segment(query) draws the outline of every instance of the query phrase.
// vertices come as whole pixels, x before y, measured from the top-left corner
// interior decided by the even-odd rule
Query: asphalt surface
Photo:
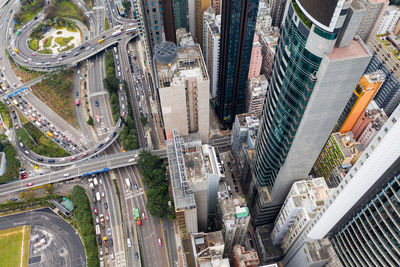
[[[57,266],[75,267],[85,266],[85,251],[81,240],[74,228],[48,208],[36,210],[0,217],[0,230],[3,229],[24,225],[31,225],[30,245],[29,254],[29,262],[36,262],[28,265],[30,266],[52,267]],[[36,245],[42,238],[46,239],[44,243],[40,245]]]

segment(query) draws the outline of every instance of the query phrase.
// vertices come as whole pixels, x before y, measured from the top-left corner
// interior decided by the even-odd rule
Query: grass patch
[[[17,23],[17,26],[21,26],[23,24],[36,16],[42,9],[44,5],[45,1],[46,0],[37,0],[33,1],[21,1],[21,5],[22,5],[19,11],[14,15],[14,19]]]
[[[92,10],[93,8],[93,2],[95,1],[91,0],[84,0],[85,3],[88,8]]]
[[[3,102],[0,102],[0,113],[5,126],[9,128],[9,129],[13,127],[12,122],[12,121],[9,110]]]
[[[27,122],[27,123],[23,125],[23,128],[19,128],[16,132],[18,139],[21,139],[25,146],[29,149],[40,155],[48,157],[64,157],[70,155],[70,154],[62,149],[52,140],[48,138],[35,126],[31,122]]]
[[[7,138],[4,134],[0,135],[0,141],[4,146],[3,151],[5,154],[6,159],[7,163],[6,167],[6,171],[4,175],[0,176],[0,184],[5,183],[11,180],[16,179],[17,179],[19,174],[19,170],[21,166],[19,159],[17,156],[15,149],[7,139]]]
[[[122,212],[122,208],[120,196],[120,192],[117,181],[116,179],[113,179],[114,186],[115,188],[119,203],[120,210],[121,214],[123,214]],[[123,216],[121,216],[122,224],[123,222]]]
[[[50,47],[52,42],[53,36],[51,36],[47,37],[47,38],[43,40],[43,47],[48,48],[46,47]]]
[[[28,264],[29,249],[30,231],[30,226],[28,225],[26,226],[22,226],[0,230],[0,266],[27,266]],[[21,255],[22,257],[22,265],[21,262]],[[23,256],[20,254],[23,253]]]
[[[105,30],[111,29],[110,28],[109,22],[107,18],[105,18]]]
[[[62,52],[70,50],[74,48],[75,46],[76,45],[72,44],[70,45],[69,45],[62,49],[58,49],[60,53],[61,52]]]
[[[43,72],[39,72],[37,71],[31,70],[22,66],[17,65],[14,61],[9,54],[7,50],[6,49],[6,53],[8,57],[11,67],[16,76],[21,77],[21,82],[26,83],[31,80],[36,78],[44,74]]]
[[[50,19],[51,21],[55,21],[56,18],[61,17],[68,18],[72,18],[81,21],[87,25],[88,27],[88,20],[83,11],[71,1],[63,0],[52,0],[50,4],[46,10],[46,19]]]
[[[72,125],[76,122],[76,116],[74,106],[73,92],[74,90],[74,73],[72,69],[68,69],[62,72],[51,74],[50,77],[31,87],[34,94],[48,106],[65,120]]]
[[[71,37],[66,38],[62,37],[56,37],[55,42],[61,46],[65,46],[68,45],[69,42],[75,38],[71,36]]]
[[[45,54],[52,54],[52,50],[50,49],[41,49],[43,50],[39,50],[38,53]]]
[[[38,42],[38,40],[36,39],[31,39],[30,41],[29,39],[28,46],[31,50],[36,51],[39,49]]]

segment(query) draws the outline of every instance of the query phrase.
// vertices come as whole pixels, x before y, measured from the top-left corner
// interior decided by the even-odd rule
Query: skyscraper
[[[147,0],[143,1],[144,5],[144,9],[145,15],[144,15],[146,22],[143,24],[147,24],[148,34],[149,34],[149,38],[152,48],[158,43],[159,43],[165,40],[164,27],[164,23],[162,13],[162,6],[161,8],[162,2],[160,1],[154,1]]]
[[[351,8],[351,2],[339,1],[296,0],[287,2],[284,19],[282,23],[281,34],[276,51],[275,60],[264,108],[256,146],[256,155],[254,163],[254,179],[249,200],[253,212],[252,216],[256,225],[273,222],[292,183],[307,176],[331,132],[334,125],[371,58],[371,54],[361,40],[354,36],[365,10]]]
[[[252,49],[258,9],[259,0],[245,0],[241,1],[227,0],[222,2],[221,38],[220,55],[220,59],[217,107],[217,115],[220,122],[229,128],[234,120],[236,114],[245,113],[246,92],[248,73]]]
[[[308,266],[299,264],[303,252],[302,245],[310,240],[319,240],[327,237],[331,240],[335,253],[343,266],[400,266],[398,243],[400,228],[398,220],[400,185],[400,139],[400,106],[398,106],[370,143],[363,154],[346,175],[331,198],[324,206],[314,220],[292,246],[283,260],[285,266]]]
[[[203,14],[210,5],[210,0],[196,0],[195,3],[195,7],[196,31],[196,36],[193,36],[195,40],[199,43],[202,49],[203,50],[204,50],[203,43]]]
[[[187,4],[186,0],[172,0],[172,4],[173,10],[174,20],[175,30],[176,30],[180,28],[184,28],[188,31],[189,30],[188,26],[187,13]]]

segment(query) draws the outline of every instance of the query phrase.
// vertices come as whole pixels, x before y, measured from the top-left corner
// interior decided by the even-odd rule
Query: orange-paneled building
[[[385,79],[385,75],[381,72],[375,72],[370,74],[365,74],[360,80],[353,93],[356,97],[356,100],[354,105],[342,126],[340,130],[341,134],[352,130],[354,126],[357,122],[360,117],[381,86]]]

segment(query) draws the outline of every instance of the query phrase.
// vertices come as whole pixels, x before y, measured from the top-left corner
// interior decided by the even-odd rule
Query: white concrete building
[[[379,25],[377,28],[376,34],[384,34],[384,33],[393,31],[394,28],[400,17],[400,9],[396,6],[392,5],[394,6],[389,6],[385,12]]]
[[[323,177],[308,180],[298,181],[293,184],[280,211],[276,220],[274,228],[271,235],[274,245],[280,244],[285,254],[292,244],[316,215],[325,202],[329,197],[332,191],[328,187]]]
[[[218,79],[219,59],[220,34],[221,20],[221,15],[215,15],[214,10],[210,7],[203,13],[203,53],[205,64],[206,64],[210,79],[210,90],[211,98],[215,98],[217,95],[217,83]]]
[[[261,117],[262,112],[265,98],[267,91],[268,86],[268,82],[265,76],[266,75],[259,75],[258,77],[254,77],[250,79],[248,83],[247,98],[246,102],[247,106],[247,112],[252,113],[259,118]]]
[[[157,45],[155,49],[155,53],[153,62],[156,81],[162,114],[163,125],[166,132],[170,131],[174,129],[178,130],[181,136],[185,136],[191,133],[199,133],[203,143],[208,143],[209,133],[209,105],[210,85],[208,75],[199,45],[194,45],[176,48],[175,44],[168,42],[164,42]]]

